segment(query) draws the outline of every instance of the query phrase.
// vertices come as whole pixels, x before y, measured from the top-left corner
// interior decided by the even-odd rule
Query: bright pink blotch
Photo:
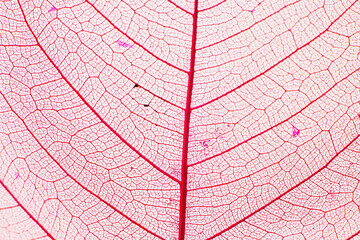
[[[56,8],[55,7],[51,7],[48,12],[50,13],[51,12],[56,11]]]
[[[293,126],[293,133],[292,133],[294,138],[298,136],[299,136],[300,132],[300,130]]]
[[[127,47],[125,48],[133,47],[131,45],[125,42],[123,42],[119,40],[117,40],[118,45],[123,47]]]
[[[208,147],[208,142],[209,144],[210,140],[206,140],[202,142],[201,141],[201,145],[204,147]]]

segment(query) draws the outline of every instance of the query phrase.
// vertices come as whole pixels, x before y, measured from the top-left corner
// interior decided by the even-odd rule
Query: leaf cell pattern
[[[360,227],[360,71],[360,5],[359,1],[307,0],[213,0],[209,1],[157,0],[75,0],[71,1],[1,0],[0,8],[0,239],[170,239],[359,239]]]

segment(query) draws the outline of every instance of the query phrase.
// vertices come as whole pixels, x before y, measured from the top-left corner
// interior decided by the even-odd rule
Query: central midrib
[[[187,182],[188,166],[187,162],[188,154],[189,132],[191,113],[191,103],[193,86],[195,63],[196,45],[196,41],[198,10],[198,0],[195,0],[194,4],[193,23],[192,42],[191,51],[190,68],[188,76],[188,84],[186,104],[184,122],[184,128],[182,152],[181,182],[180,185],[180,198],[179,221],[179,240],[184,240],[185,238],[186,213],[187,191]]]

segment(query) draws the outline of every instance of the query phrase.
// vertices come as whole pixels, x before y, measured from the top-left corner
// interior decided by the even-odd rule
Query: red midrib
[[[191,113],[192,109],[191,108],[191,103],[193,86],[194,74],[195,63],[196,45],[196,41],[198,9],[198,0],[195,0],[194,6],[193,23],[192,41],[191,52],[190,68],[188,80],[188,85],[186,105],[185,111],[184,128],[182,152],[181,182],[180,185],[180,198],[179,221],[179,240],[184,240],[185,238],[186,213],[187,191],[187,180],[188,166],[187,162],[188,156],[189,131]]]

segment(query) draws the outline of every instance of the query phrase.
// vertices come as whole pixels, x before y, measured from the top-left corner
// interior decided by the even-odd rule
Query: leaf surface
[[[0,3],[0,239],[261,239],[358,239],[360,216],[360,129],[359,88],[360,18],[358,1],[242,1],[238,0],[210,1],[101,1],[43,1],[7,0]]]

